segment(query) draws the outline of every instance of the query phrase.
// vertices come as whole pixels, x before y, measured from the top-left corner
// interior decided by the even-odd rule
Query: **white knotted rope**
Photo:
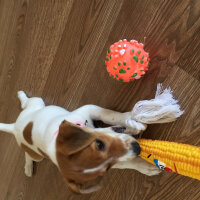
[[[156,94],[154,99],[148,100],[143,100],[136,103],[132,111],[132,116],[131,118],[137,122],[145,124],[166,123],[174,121],[183,114],[184,111],[181,110],[177,100],[173,97],[171,88],[168,88],[163,90],[162,88],[162,84],[158,84]]]

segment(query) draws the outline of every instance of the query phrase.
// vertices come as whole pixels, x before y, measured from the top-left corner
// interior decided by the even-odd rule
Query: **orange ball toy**
[[[105,64],[106,64],[107,70],[110,76],[117,80],[118,80],[122,82],[127,82],[132,81],[135,79],[139,79],[147,71],[150,65],[149,60],[150,62],[150,58],[149,53],[146,52],[143,47],[144,45],[141,43],[139,43],[135,40],[131,40],[129,43],[125,38],[123,41],[121,40],[111,45],[107,53]]]

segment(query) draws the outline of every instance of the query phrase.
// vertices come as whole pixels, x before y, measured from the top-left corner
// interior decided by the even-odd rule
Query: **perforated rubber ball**
[[[122,82],[127,82],[132,81],[136,79],[140,79],[145,73],[148,69],[150,65],[150,58],[149,53],[144,50],[144,45],[135,40],[132,40],[129,42],[125,39],[117,42],[111,45],[107,52],[106,61],[105,60],[106,67],[108,72],[111,77]]]

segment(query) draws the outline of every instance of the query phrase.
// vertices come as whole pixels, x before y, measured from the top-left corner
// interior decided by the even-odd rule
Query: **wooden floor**
[[[120,111],[129,111],[138,100],[153,98],[157,83],[162,82],[166,87],[170,86],[174,91],[174,96],[179,100],[181,107],[185,112],[183,116],[175,122],[162,125],[150,125],[143,136],[149,138],[182,142],[200,146],[200,0],[82,0],[28,0],[0,0],[0,122],[14,122],[20,111],[19,103],[16,96],[17,90],[25,90],[29,96],[42,96],[47,104],[56,104],[70,110],[75,109],[85,104],[95,104]],[[63,180],[57,169],[53,164],[46,160],[37,165],[37,172],[33,178],[27,178],[24,174],[24,153],[17,145],[15,140],[11,135],[0,133],[0,200],[100,200],[200,200],[200,181],[174,174],[166,173],[153,177],[148,177],[132,170],[110,170],[103,180],[104,189],[93,194],[83,196],[71,193],[66,187]],[[104,64],[106,52],[110,44],[121,39],[135,39],[143,42],[146,36],[146,49],[151,55],[151,65],[150,69],[143,79],[130,83],[124,83],[118,82],[109,77]]]

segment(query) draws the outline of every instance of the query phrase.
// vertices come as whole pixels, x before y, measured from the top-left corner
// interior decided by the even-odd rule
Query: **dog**
[[[84,194],[93,192],[100,189],[99,181],[108,169],[113,168],[119,168],[121,169],[128,168],[137,170],[149,176],[159,174],[160,170],[156,167],[150,164],[138,157],[140,153],[140,147],[136,139],[132,135],[138,134],[146,129],[146,124],[138,123],[131,119],[131,112],[121,113],[106,109],[93,105],[85,105],[72,112],[67,111],[63,108],[56,106],[46,106],[41,98],[36,97],[28,98],[23,91],[18,91],[18,97],[21,103],[22,112],[19,115],[15,123],[9,124],[0,123],[0,130],[14,135],[18,144],[25,152],[25,172],[26,176],[31,177],[33,172],[33,161],[38,162],[46,158],[50,159],[58,168],[69,188],[75,192]],[[103,128],[95,128],[92,120],[100,120],[107,124],[111,125],[111,127]],[[117,133],[122,131],[123,129],[123,133]]]

